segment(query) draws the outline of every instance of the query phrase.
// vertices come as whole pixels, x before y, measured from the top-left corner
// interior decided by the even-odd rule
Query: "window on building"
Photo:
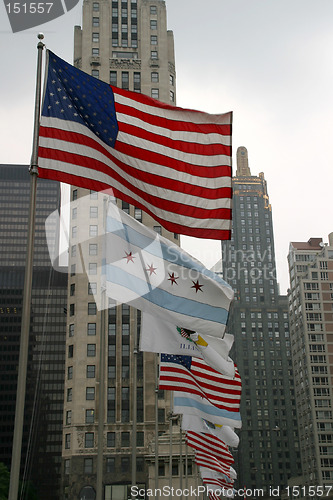
[[[97,310],[96,305],[96,303],[94,302],[90,303],[88,303],[88,315],[96,315]]]
[[[74,324],[70,324],[69,327],[69,337],[73,337],[74,335]]]
[[[96,256],[98,253],[98,245],[96,244],[89,244],[89,255],[92,256]]]
[[[92,432],[86,432],[85,435],[85,448],[93,448],[94,446],[94,433]]]
[[[115,447],[115,432],[107,432],[107,447]]]
[[[130,458],[128,457],[122,457],[121,460],[121,472],[124,473],[128,473],[130,470]]]
[[[69,475],[70,473],[70,459],[66,459],[64,462],[64,473],[65,475]]]
[[[87,365],[86,374],[87,378],[95,378],[95,365]]]
[[[95,43],[99,43],[99,34],[98,32],[94,32],[93,34],[92,32],[92,42]]]
[[[151,53],[151,59],[153,60],[157,60],[158,58],[158,51],[154,50],[152,50]]]
[[[150,29],[153,30],[157,30],[157,20],[150,20]]]
[[[74,345],[69,345],[68,348],[68,358],[72,358],[73,357],[74,349]]]
[[[106,462],[106,471],[109,473],[114,473],[115,471],[115,458],[113,457],[107,457]]]
[[[92,19],[92,26],[95,27],[99,27],[99,17],[95,17],[95,15]]]
[[[151,5],[150,8],[150,14],[152,15],[156,15],[157,13],[157,6],[153,5]]]
[[[71,410],[67,410],[69,411],[66,411],[66,425],[72,424],[71,423],[71,418],[72,414]]]
[[[113,86],[117,86],[117,71],[110,71],[110,84]]]
[[[69,434],[65,434],[65,449],[70,449],[71,435]]]
[[[91,295],[96,295],[97,293],[97,283],[95,282],[89,282],[88,285],[88,294]]]
[[[95,388],[93,387],[87,387],[86,390],[86,400],[94,400],[95,398]]]
[[[151,35],[150,40],[151,45],[157,45],[158,43],[158,39],[157,35]]]
[[[67,376],[68,380],[71,380],[73,377],[73,366],[69,366],[67,369]]]
[[[95,422],[95,410],[93,409],[86,409],[85,412],[85,423],[87,424],[91,424]]]
[[[90,237],[94,237],[98,235],[98,226],[96,225],[90,225],[89,228],[89,235]]]
[[[141,92],[141,73],[139,72],[134,72],[133,77],[133,79],[134,91],[139,92]]]
[[[75,304],[70,304],[70,316],[74,316],[75,312]]]
[[[122,79],[122,88],[126,90],[129,90],[129,72],[127,71],[122,71],[122,75],[121,73]]]
[[[96,356],[96,344],[87,344],[87,355],[88,357],[92,357]]]
[[[142,431],[138,431],[137,434],[137,443],[136,443],[138,447],[143,447],[144,445],[144,432]]]
[[[151,72],[151,82],[156,83],[160,82],[159,81],[159,73],[157,72]]]
[[[130,445],[130,433],[128,432],[122,432],[121,435],[121,446],[124,447],[129,447]]]
[[[88,323],[87,326],[87,335],[92,336],[96,335],[96,323]]]
[[[94,12],[99,11],[99,2],[93,2],[93,10]]]
[[[85,458],[84,461],[84,473],[87,474],[92,474],[93,472],[93,459],[91,458]]]
[[[151,97],[155,99],[158,99],[159,97],[159,89],[155,88],[152,88],[151,91]]]

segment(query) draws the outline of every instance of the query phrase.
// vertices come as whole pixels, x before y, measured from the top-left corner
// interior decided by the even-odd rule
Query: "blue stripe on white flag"
[[[118,236],[132,245],[136,246],[156,257],[160,257],[162,256],[165,262],[174,264],[188,269],[195,270],[212,279],[216,282],[224,286],[231,291],[230,285],[224,281],[221,277],[208,269],[199,262],[195,260],[188,254],[183,252],[175,245],[168,246],[161,238],[154,238],[145,234],[140,233],[128,225],[123,218],[121,221],[113,218],[108,213],[106,224],[107,233],[111,233],[115,232]]]
[[[231,412],[216,407],[212,405],[208,405],[190,398],[174,396],[174,406],[194,407],[203,412],[204,412],[213,417],[231,418],[236,421],[241,421],[241,417],[239,412]]]
[[[148,282],[128,273],[120,268],[109,263],[106,267],[106,280],[112,284],[119,285],[133,292],[137,295],[137,300],[143,300],[155,305],[162,307],[167,310],[192,317],[206,320],[225,325],[228,317],[228,311],[221,307],[216,307],[187,298],[175,295],[159,288],[150,289]]]

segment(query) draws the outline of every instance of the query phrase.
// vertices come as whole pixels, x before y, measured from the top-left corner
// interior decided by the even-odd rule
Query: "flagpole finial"
[[[42,33],[38,33],[37,37],[38,39],[43,40],[44,38],[44,34]]]

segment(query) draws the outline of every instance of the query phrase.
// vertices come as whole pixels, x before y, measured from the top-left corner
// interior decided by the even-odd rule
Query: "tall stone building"
[[[40,497],[58,500],[60,496],[64,376],[66,318],[64,314],[67,300],[67,273],[56,272],[51,265],[45,233],[45,219],[60,205],[60,183],[38,178],[37,187],[35,245],[32,291],[31,320],[27,380],[26,402],[21,467],[21,477],[32,481]],[[0,403],[1,407],[0,428],[1,443],[0,452],[0,460],[10,468],[14,425],[18,362],[19,356],[25,264],[28,224],[30,183],[30,177],[27,165],[0,165],[0,201],[2,220],[0,227],[0,376],[1,380]],[[55,244],[57,232],[54,226],[52,233]]]
[[[306,242],[291,242],[288,256],[290,279],[290,287],[288,291],[290,320],[291,345],[295,382],[295,398],[297,406],[299,434],[304,486],[319,485],[333,486],[333,417],[332,413],[333,365],[333,233],[330,233],[328,245],[323,243],[322,238],[311,238]]]
[[[233,179],[233,223],[231,240],[222,242],[222,255],[223,277],[235,290],[235,299],[231,308],[228,328],[235,338],[232,354],[241,374],[243,387],[241,406],[242,426],[239,449],[235,451],[238,476],[237,484],[239,488],[263,488],[268,496],[270,486],[286,486],[289,478],[300,474],[300,460],[294,392],[289,329],[287,297],[279,295],[276,273],[272,212],[267,190],[267,185],[263,172],[257,176],[251,175],[246,147],[239,147],[237,151],[237,168],[236,175]]]
[[[155,423],[157,414],[160,435],[169,429],[169,422],[167,418],[170,408],[169,395],[156,391],[157,359],[155,354],[138,352],[135,337],[140,335],[141,313],[125,304],[115,306],[111,302],[101,305],[100,271],[103,254],[104,219],[108,195],[71,187],[71,214],[70,233],[66,376],[63,448],[63,480],[64,498],[94,499],[96,492],[99,435],[103,442],[103,496],[104,500],[126,499],[130,497],[133,432],[136,432],[136,464],[137,484],[148,487],[148,478],[154,480]],[[161,0],[89,1],[83,3],[83,25],[75,28],[74,64],[84,71],[113,85],[136,92],[141,92],[167,103],[175,103],[175,67],[172,31],[167,31],[165,2]],[[168,232],[140,209],[118,199],[118,207],[172,241],[178,242],[178,235]],[[161,478],[179,476],[179,463],[174,459],[170,471],[168,454],[161,453],[157,471]],[[137,395],[136,420],[134,416],[135,410],[133,392]],[[137,368],[135,373],[135,357]]]

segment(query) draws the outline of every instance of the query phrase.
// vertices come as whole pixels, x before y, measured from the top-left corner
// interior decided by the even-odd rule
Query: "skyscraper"
[[[235,299],[231,309],[228,328],[235,338],[232,356],[238,366],[242,379],[243,387],[241,407],[242,425],[239,448],[237,454],[238,487],[263,488],[268,495],[270,486],[286,486],[289,477],[298,475],[300,471],[300,462],[298,446],[296,410],[295,406],[289,330],[287,298],[279,295],[276,274],[272,213],[267,190],[267,185],[263,172],[257,176],[251,175],[246,147],[239,147],[237,151],[237,170],[233,182],[233,223],[231,240],[222,242],[222,262],[224,279],[231,284],[235,292]]]
[[[103,253],[104,218],[108,195],[71,187],[71,217],[69,263],[70,273],[67,330],[67,345],[63,461],[64,498],[95,498],[99,444],[101,435],[103,440],[103,493],[106,500],[128,499],[131,481],[133,432],[136,432],[136,461],[137,483],[148,486],[148,466],[154,459],[156,414],[159,422],[159,432],[167,431],[169,424],[166,417],[170,409],[169,396],[159,393],[158,408],[155,407],[157,365],[156,354],[136,352],[135,337],[140,335],[141,313],[125,304],[115,306],[112,302],[106,303],[106,314],[98,299],[100,287],[100,271]],[[75,28],[74,64],[91,75],[124,89],[141,92],[167,103],[175,103],[175,68],[172,31],[167,31],[165,2],[160,0],[134,0],[101,2],[88,0],[83,6],[83,25]],[[118,207],[172,241],[178,242],[178,235],[166,231],[149,216],[137,208],[118,200]],[[169,455],[161,455],[158,466],[161,477],[169,474]],[[172,474],[179,475],[179,464],[174,461]],[[136,420],[133,393],[137,395]]]
[[[21,466],[24,479],[31,479],[41,497],[56,500],[60,494],[60,474],[61,458],[66,319],[64,312],[67,295],[67,274],[54,271],[51,265],[45,234],[45,220],[53,211],[58,209],[60,201],[60,183],[39,179],[37,185],[36,222],[30,336],[25,419]],[[30,182],[30,177],[27,165],[0,165],[0,204],[3,217],[1,225],[0,241],[0,351],[1,389],[0,393],[1,411],[0,431],[2,444],[0,455],[0,460],[10,468],[11,461],[17,378],[22,312],[23,290],[28,223]],[[53,232],[55,242],[57,232]]]
[[[288,290],[292,357],[295,382],[295,396],[297,407],[300,444],[303,472],[304,486],[319,485],[333,486],[333,427],[332,404],[332,372],[333,328],[333,233],[330,233],[328,245],[323,243],[322,238],[311,238],[306,242],[291,242],[288,256],[290,279],[290,289]]]

